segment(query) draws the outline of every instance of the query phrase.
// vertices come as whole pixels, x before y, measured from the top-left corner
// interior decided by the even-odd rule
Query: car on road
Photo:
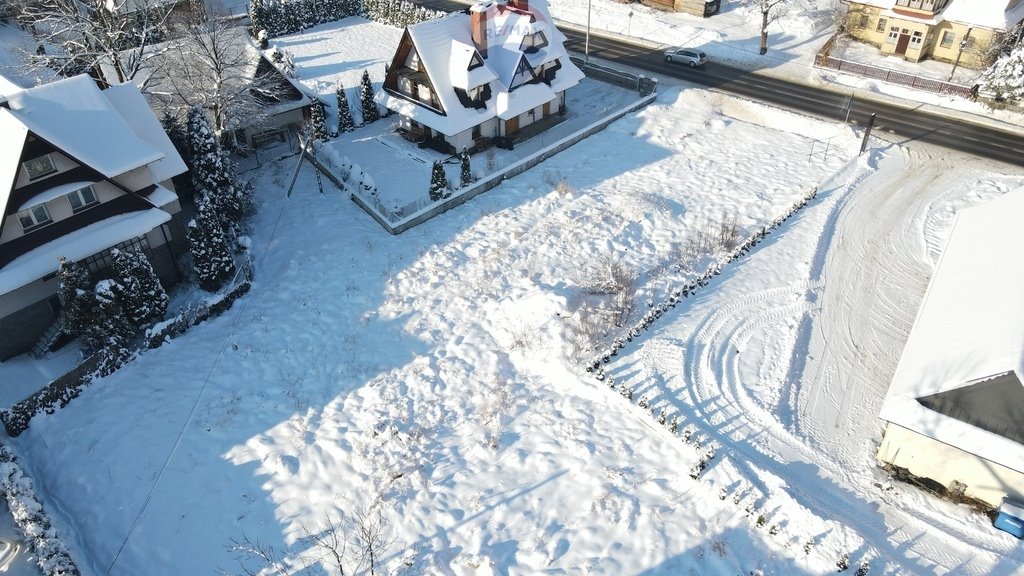
[[[702,66],[708,62],[708,58],[707,54],[701,51],[694,49],[682,47],[674,47],[665,51],[665,60],[668,62],[675,62],[684,63],[691,67]]]

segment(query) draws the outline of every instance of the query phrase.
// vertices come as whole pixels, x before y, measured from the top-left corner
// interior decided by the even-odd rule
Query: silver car
[[[665,51],[665,60],[668,62],[676,62],[685,63],[691,67],[702,66],[708,62],[708,57],[706,53],[694,49],[678,47],[674,47]]]

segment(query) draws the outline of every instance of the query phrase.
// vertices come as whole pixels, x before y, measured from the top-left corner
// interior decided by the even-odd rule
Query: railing
[[[889,83],[927,91],[940,94],[946,94],[960,96],[966,98],[972,98],[972,91],[971,87],[919,76],[877,66],[863,64],[827,55],[831,48],[830,43],[826,43],[829,50],[821,49],[815,59],[815,66],[844,72]]]
[[[643,75],[638,76],[630,73],[593,63],[586,63],[583,59],[570,55],[570,60],[584,72],[586,76],[607,83],[629,89],[636,90],[640,96],[646,96],[656,91],[657,85],[657,79]]]

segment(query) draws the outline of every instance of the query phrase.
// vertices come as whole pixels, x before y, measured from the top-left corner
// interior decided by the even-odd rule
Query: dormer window
[[[44,226],[52,221],[44,205],[39,204],[17,214],[24,231],[28,232],[37,228]]]
[[[57,171],[50,154],[48,154],[24,162],[23,166],[30,180],[35,180],[51,174]]]
[[[519,49],[526,53],[535,53],[540,49],[547,46],[548,42],[543,32],[539,31],[523,37],[523,40]]]
[[[483,61],[479,53],[475,51],[474,52],[467,70],[472,70],[478,67],[483,66]]]
[[[89,185],[66,195],[71,205],[74,213],[84,210],[98,203],[93,187]]]

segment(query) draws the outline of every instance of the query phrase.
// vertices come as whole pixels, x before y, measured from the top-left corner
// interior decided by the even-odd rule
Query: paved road
[[[683,65],[665,62],[662,53],[658,50],[592,34],[590,40],[590,55],[603,60],[644,70],[661,77],[670,76],[753,99],[829,119],[847,120],[864,126],[872,113],[876,114],[875,130],[889,132],[904,139],[896,142],[904,144],[917,140],[1016,165],[1024,165],[1024,136],[909,107],[870,100],[837,90],[806,85],[752,73],[748,71],[713,62],[700,69],[691,69]],[[421,5],[445,11],[463,11],[467,5],[451,0],[414,0]],[[575,30],[561,28],[568,40],[565,47],[579,53],[584,53],[585,35]]]

